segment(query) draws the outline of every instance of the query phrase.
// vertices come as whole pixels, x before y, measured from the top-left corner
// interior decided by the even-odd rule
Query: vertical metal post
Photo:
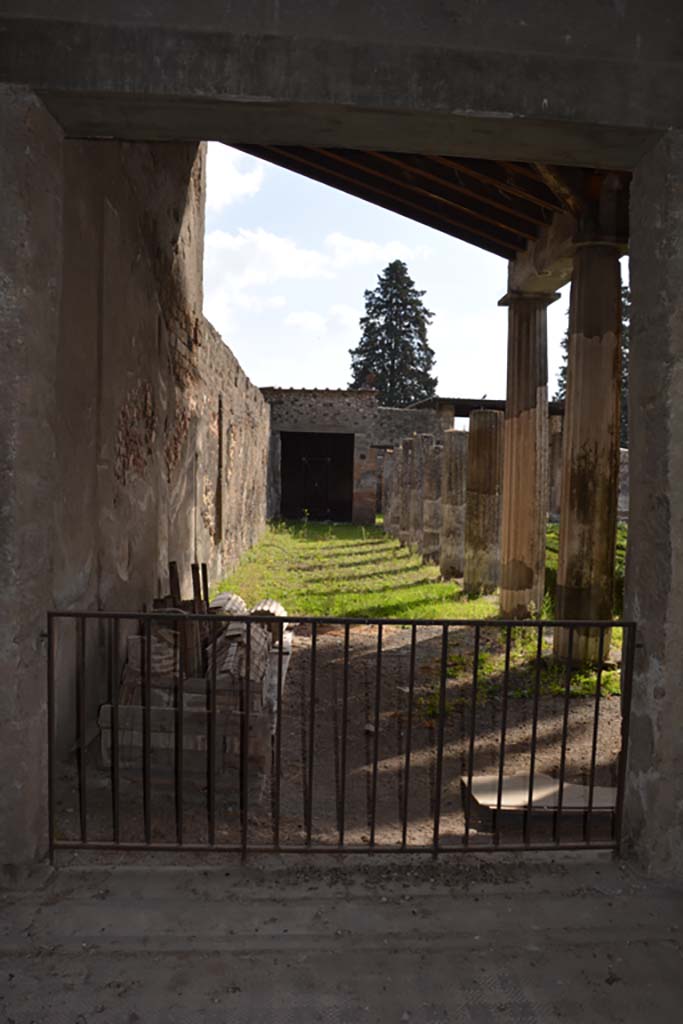
[[[54,857],[56,798],[55,790],[56,778],[55,693],[54,638],[54,615],[48,611],[47,620],[47,665],[48,669],[47,682],[47,730],[48,752],[48,829],[49,857],[50,863],[54,865]]]
[[[79,615],[76,620],[76,677],[78,736],[79,809],[81,842],[85,845],[87,841],[87,768],[86,764],[87,750],[87,735],[85,680],[86,626],[84,616]]]
[[[632,692],[637,630],[635,624],[630,624],[624,628],[624,641],[622,655],[621,694],[621,748],[619,756],[617,787],[617,796],[614,819],[614,838],[618,852],[622,852],[623,830],[623,818],[630,725]]]
[[[480,643],[480,626],[478,622],[475,626],[475,633],[473,657],[473,668],[471,697],[472,703],[471,711],[467,779],[467,788],[465,812],[465,824],[463,844],[466,848],[469,844],[469,839],[471,816],[472,786],[474,759],[476,724],[476,713],[478,678],[478,667]]]
[[[567,659],[565,674],[563,720],[561,739],[561,748],[559,781],[558,804],[554,822],[554,842],[556,846],[560,844],[561,826],[562,821],[564,788],[566,765],[566,757],[568,734],[569,702],[570,698],[573,661],[574,635],[574,627],[570,625],[569,629]]]
[[[378,624],[377,631],[376,667],[374,715],[373,752],[370,817],[370,849],[375,848],[377,797],[378,768],[379,748],[381,688],[382,664],[382,625]]]
[[[413,714],[413,705],[415,678],[416,652],[416,625],[414,622],[411,627],[411,641],[408,696],[408,712],[406,728],[406,747],[404,771],[402,836],[401,848],[405,850],[407,845],[409,790],[411,759]]]
[[[151,841],[151,622],[149,618],[144,619],[144,652],[143,689],[144,693],[143,704],[143,809],[145,842],[149,845]]]
[[[283,667],[284,622],[280,620],[278,624],[278,658],[276,704],[275,760],[273,828],[273,840],[275,848],[278,849],[280,844],[280,819],[281,785],[282,737],[282,711]]]
[[[523,837],[524,845],[528,846],[530,842],[530,835],[533,806],[534,775],[535,771],[540,690],[542,649],[542,623],[537,626],[537,639],[532,727],[530,757],[530,764],[528,794],[527,807],[524,813]]]
[[[208,757],[208,823],[209,845],[214,846],[216,839],[216,727],[217,705],[217,636],[218,628],[215,619],[211,624],[211,664],[209,688]]]
[[[496,807],[494,825],[494,845],[500,845],[500,819],[503,795],[506,735],[507,731],[507,724],[509,689],[509,678],[511,651],[511,626],[507,625],[506,631],[505,664],[503,686],[503,697],[501,718],[500,751]]]
[[[433,831],[433,851],[434,857],[438,856],[442,789],[444,735],[446,712],[446,690],[448,659],[448,626],[444,625],[442,629],[441,662],[439,697],[439,709],[435,795]]]
[[[245,670],[244,691],[244,706],[242,718],[241,747],[241,832],[242,860],[246,860],[248,849],[248,822],[249,800],[249,748],[251,685],[251,621],[246,621],[246,630]]]
[[[120,747],[119,743],[120,719],[119,713],[120,693],[120,687],[118,663],[119,659],[119,620],[115,618],[110,621],[110,658],[112,682],[111,689],[111,749],[112,819],[113,842],[117,845],[120,841]]]
[[[176,818],[176,841],[182,846],[184,833],[184,687],[186,664],[183,654],[184,642],[183,632],[184,624],[180,618],[176,620],[179,647],[178,668],[175,709],[175,796]]]
[[[599,626],[598,668],[597,673],[591,753],[588,802],[584,819],[584,841],[590,846],[592,825],[595,778],[600,709],[601,691],[603,668],[605,631],[604,626]]]
[[[342,709],[341,751],[340,766],[340,808],[338,845],[343,849],[345,834],[346,781],[347,763],[348,708],[349,660],[350,626],[347,621],[344,630],[344,655],[343,678]]]
[[[305,814],[306,846],[311,846],[312,826],[312,813],[314,766],[315,716],[316,694],[317,652],[317,622],[313,622],[311,638],[311,668],[310,691],[309,734],[307,784]]]

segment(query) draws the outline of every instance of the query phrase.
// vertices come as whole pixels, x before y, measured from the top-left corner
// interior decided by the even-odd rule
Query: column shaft
[[[423,515],[424,511],[423,506],[424,471],[427,453],[434,443],[433,435],[422,434],[415,436],[413,448],[413,470],[411,478],[411,495],[410,499],[411,509],[409,545],[418,552],[422,552]]]
[[[402,452],[401,461],[401,488],[398,498],[398,520],[399,539],[402,545],[408,545],[410,538],[410,520],[412,485],[414,469],[413,461],[414,447],[414,442],[412,438],[403,439],[401,447]]]
[[[503,300],[509,307],[507,381],[504,438],[504,467],[501,548],[501,613],[506,617],[523,617],[540,613],[545,589],[545,539],[548,499],[548,409],[547,386],[547,305],[555,296],[528,296],[511,294]]]
[[[465,524],[465,546],[464,589],[469,596],[493,592],[500,583],[500,543],[503,449],[503,431],[504,417],[502,412],[479,410],[471,413],[468,449],[467,476],[467,498]]]
[[[423,557],[426,562],[438,564],[440,551],[441,507],[441,468],[443,449],[441,445],[436,444],[426,451],[425,457],[423,497],[423,517],[422,550]]]
[[[559,552],[556,608],[559,619],[610,619],[612,615],[619,453],[620,338],[620,272],[617,248],[607,244],[587,243],[578,248],[575,259],[570,308],[568,373],[565,405]],[[590,661],[598,657],[598,631],[589,629],[575,633],[573,652],[575,661]],[[561,658],[568,654],[568,630],[557,630],[555,650]]]
[[[384,532],[389,535],[393,535],[393,526],[394,504],[395,495],[394,488],[395,484],[396,464],[395,453],[391,450],[387,450],[384,454],[382,466],[382,503],[383,525]]]
[[[441,510],[440,565],[441,575],[446,579],[463,577],[464,571],[466,489],[467,469],[468,431],[450,429],[443,433],[444,444],[442,461]]]

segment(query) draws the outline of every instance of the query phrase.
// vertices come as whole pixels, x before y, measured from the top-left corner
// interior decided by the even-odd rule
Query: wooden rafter
[[[387,183],[387,187],[360,179],[358,175],[326,163],[312,150],[295,147],[281,147],[237,146],[238,149],[309,177],[380,206],[492,252],[506,259],[512,259],[516,251],[525,244],[525,239],[511,232],[487,231],[470,218],[445,215],[440,211],[435,211],[427,201],[417,202],[404,195]]]

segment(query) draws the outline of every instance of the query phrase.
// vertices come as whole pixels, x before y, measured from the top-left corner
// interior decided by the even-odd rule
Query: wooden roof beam
[[[235,148],[307,177],[410,219],[484,249],[507,260],[512,259],[523,240],[516,244],[513,240],[480,231],[429,212],[424,206],[401,199],[387,191],[359,183],[356,178],[322,167],[311,159],[293,155],[291,150],[277,147],[241,146]]]

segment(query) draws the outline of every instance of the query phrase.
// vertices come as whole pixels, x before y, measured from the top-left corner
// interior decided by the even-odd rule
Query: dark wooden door
[[[354,436],[349,434],[306,433],[282,432],[281,437],[281,473],[282,495],[281,510],[284,518],[300,518],[304,516],[317,520],[350,521],[352,513]]]

